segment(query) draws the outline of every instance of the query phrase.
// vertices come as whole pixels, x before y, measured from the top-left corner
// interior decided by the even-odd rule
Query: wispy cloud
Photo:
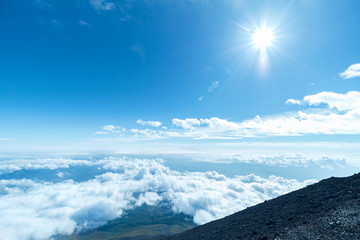
[[[302,182],[274,176],[263,178],[255,175],[239,176],[230,178],[213,171],[207,172],[181,172],[175,171],[163,165],[163,161],[159,159],[113,158],[106,158],[97,162],[99,168],[110,171],[87,181],[77,182],[70,180],[54,183],[24,179],[20,180],[0,180],[0,188],[2,192],[0,199],[0,236],[5,239],[19,240],[24,239],[48,239],[55,234],[70,234],[75,231],[79,231],[99,226],[114,218],[121,217],[126,210],[135,208],[144,204],[152,206],[157,204],[161,201],[168,203],[175,213],[181,212],[192,216],[195,223],[202,224],[225,216],[234,212],[263,201],[302,187],[315,181],[311,180]]]
[[[82,26],[86,27],[90,29],[92,29],[91,23],[90,25],[88,22],[87,22],[83,20],[79,20],[79,24]]]
[[[53,6],[53,1],[45,0],[34,0],[34,1],[39,7],[44,8],[52,8]]]
[[[158,121],[145,121],[141,119],[138,119],[136,123],[137,123],[144,126],[159,127],[163,124],[162,123]]]
[[[131,50],[135,52],[136,54],[140,56],[141,60],[144,61],[145,59],[145,55],[143,47],[139,45],[135,45],[131,47]]]
[[[114,133],[118,134],[126,131],[126,129],[124,128],[118,127],[120,126],[109,125],[105,125],[103,126],[102,127],[102,131],[99,131],[95,132],[95,134],[100,135],[104,135],[112,133]]]
[[[0,138],[0,141],[13,141],[16,139],[12,138]]]
[[[66,26],[61,22],[59,20],[53,19],[51,23],[53,26],[54,27],[57,29],[61,30],[65,30],[66,28]]]
[[[269,151],[265,153],[262,150],[258,149],[252,152],[246,152],[244,149],[242,153],[234,154],[226,154],[219,158],[198,158],[198,161],[203,162],[220,163],[218,164],[231,163],[242,163],[255,164],[275,166],[286,167],[292,166],[301,167],[318,166],[322,168],[333,169],[341,167],[346,167],[347,163],[344,156],[328,157],[322,153],[315,152],[309,153],[304,151],[300,152],[288,151]],[[334,155],[329,153],[328,156]]]
[[[150,129],[130,129],[130,133],[131,132],[135,135],[133,136],[142,139],[160,139],[164,138],[164,136],[163,131],[158,131]]]
[[[115,4],[114,2],[110,2],[106,0],[90,0],[90,3],[92,7],[98,10],[114,10],[115,8]]]
[[[354,64],[348,67],[344,72],[340,73],[340,76],[344,79],[348,79],[356,77],[360,77],[360,63],[356,64]]]

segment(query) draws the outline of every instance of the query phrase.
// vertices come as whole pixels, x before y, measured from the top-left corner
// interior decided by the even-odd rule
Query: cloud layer
[[[48,239],[55,234],[66,234],[99,226],[114,218],[119,217],[127,210],[144,204],[153,205],[165,202],[176,212],[181,212],[193,216],[195,223],[201,224],[222,217],[260,202],[299,188],[314,181],[301,182],[274,176],[263,178],[254,175],[238,176],[230,178],[215,172],[182,172],[174,171],[163,165],[162,159],[137,159],[125,158],[107,158],[94,162],[100,168],[111,171],[97,176],[93,179],[81,182],[71,180],[55,183],[27,179],[17,180],[0,180],[0,238],[5,240],[28,239]],[[66,160],[64,164],[70,161]]]
[[[308,108],[295,112],[291,112],[270,116],[261,117],[257,116],[252,119],[236,122],[214,117],[208,119],[188,118],[182,119],[176,118],[172,119],[172,126],[168,128],[165,126],[162,130],[144,129],[133,129],[127,134],[126,138],[151,139],[174,138],[213,139],[237,139],[249,137],[270,136],[295,136],[321,134],[329,135],[334,134],[360,134],[360,91],[350,91],[344,94],[331,92],[321,92],[317,94],[305,96],[302,100],[288,99],[285,103],[306,106]],[[161,123],[156,121],[144,121],[139,118],[138,123],[144,126],[160,127]]]

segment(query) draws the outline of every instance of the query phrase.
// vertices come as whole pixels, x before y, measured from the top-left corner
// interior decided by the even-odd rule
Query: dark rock
[[[224,218],[192,229],[183,233],[172,236],[164,239],[175,240],[217,239],[221,240],[234,239],[257,240],[298,240],[302,239],[337,240],[351,240],[360,239],[360,174],[356,174],[346,178],[337,178],[333,177],[307,187],[246,209]],[[225,231],[218,231],[222,229]]]

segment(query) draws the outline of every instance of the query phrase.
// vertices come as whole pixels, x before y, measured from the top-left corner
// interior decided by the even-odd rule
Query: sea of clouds
[[[254,175],[228,177],[213,171],[201,172],[181,171],[175,171],[164,165],[163,159],[144,159],[125,157],[107,157],[102,159],[94,160],[55,159],[15,160],[2,161],[0,165],[0,176],[21,170],[48,169],[54,171],[60,180],[55,182],[41,179],[17,178],[0,179],[0,239],[6,240],[43,239],[48,239],[57,234],[67,234],[97,227],[105,224],[110,220],[120,217],[128,210],[145,204],[152,206],[165,202],[176,213],[182,213],[192,216],[195,224],[202,224],[225,216],[263,201],[305,186],[316,181],[308,180],[303,182],[275,176],[264,178]],[[65,179],[68,170],[75,166],[84,168],[89,166],[99,170],[99,174],[83,181],[76,181],[72,179]]]

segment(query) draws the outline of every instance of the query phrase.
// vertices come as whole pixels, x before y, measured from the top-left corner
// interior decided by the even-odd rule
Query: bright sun
[[[273,32],[271,29],[265,27],[258,29],[253,35],[253,42],[256,47],[261,49],[265,49],[271,45],[273,41]]]

